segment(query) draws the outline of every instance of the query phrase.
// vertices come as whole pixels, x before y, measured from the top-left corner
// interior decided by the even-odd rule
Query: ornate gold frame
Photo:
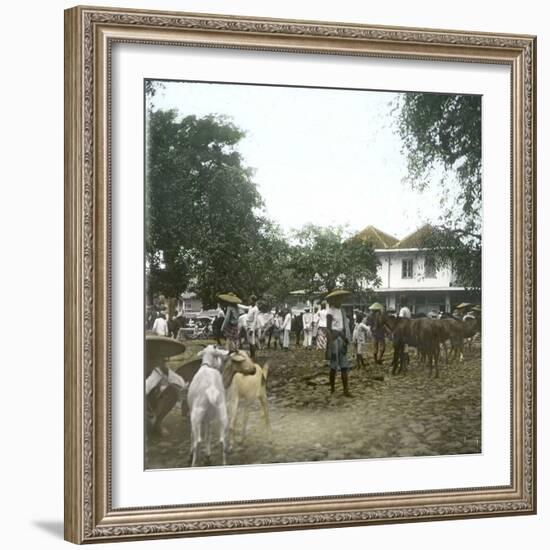
[[[251,532],[536,513],[535,369],[536,248],[535,123],[535,71],[536,37],[528,36],[371,26],[349,24],[79,7],[65,11],[65,538],[76,543],[210,534]],[[509,65],[512,75],[512,300],[512,441],[511,482],[510,486],[391,494],[359,495],[139,509],[112,509],[110,495],[110,304],[109,101],[111,45],[117,41],[248,49],[491,63]]]

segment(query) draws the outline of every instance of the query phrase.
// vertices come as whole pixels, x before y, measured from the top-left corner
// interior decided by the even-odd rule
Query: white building
[[[458,285],[451,266],[437,267],[428,250],[421,248],[421,243],[427,232],[431,231],[431,227],[426,225],[400,240],[379,230],[373,226],[369,226],[359,233],[358,237],[372,244],[379,262],[378,273],[381,284],[375,291],[378,299],[388,309],[398,310],[405,301],[413,313],[427,313],[434,309],[438,311],[443,310],[448,312],[460,302],[467,300],[470,295],[464,287]]]

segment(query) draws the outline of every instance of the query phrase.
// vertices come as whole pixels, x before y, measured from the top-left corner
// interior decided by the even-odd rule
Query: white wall
[[[0,128],[2,139],[2,198],[0,208],[2,247],[2,362],[4,381],[2,390],[1,481],[2,546],[6,548],[39,548],[43,550],[68,547],[61,539],[63,510],[62,477],[62,385],[62,279],[63,275],[62,228],[63,22],[62,9],[73,4],[59,0],[11,2],[2,5],[2,71]],[[423,1],[395,0],[388,2],[269,0],[262,2],[231,0],[162,0],[117,0],[98,4],[134,7],[385,24],[539,34],[539,182],[548,180],[548,163],[544,164],[543,152],[548,150],[550,127],[547,103],[540,100],[549,95],[548,74],[550,33],[549,18],[542,10],[545,3],[536,0],[488,2],[465,0],[457,4],[435,0]],[[194,548],[207,549],[237,547],[244,549],[298,548],[308,544],[320,548],[360,548],[455,549],[492,547],[500,550],[547,547],[541,537],[550,534],[547,526],[550,520],[548,491],[540,490],[547,477],[543,461],[548,462],[548,399],[539,399],[539,516],[400,525],[211,538],[134,543],[131,548]],[[539,394],[548,395],[550,388],[544,366],[544,342],[539,338]],[[539,282],[549,275],[542,256],[543,234],[549,227],[541,214],[539,232]],[[540,333],[549,332],[541,307],[545,292],[539,289]],[[540,186],[539,211],[549,208],[547,187]],[[21,310],[36,320],[27,331],[18,315]]]
[[[424,269],[425,253],[418,251],[394,251],[389,253],[379,252],[376,253],[381,264],[378,269],[378,274],[381,279],[381,286],[378,288],[424,288],[428,289],[439,288],[449,288],[452,274],[451,269],[445,267],[437,270],[435,278],[426,278],[424,275]],[[402,278],[402,261],[406,259],[413,259],[412,278]]]

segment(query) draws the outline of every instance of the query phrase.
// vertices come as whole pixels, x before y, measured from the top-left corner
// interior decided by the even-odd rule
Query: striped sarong
[[[318,350],[323,350],[323,352],[326,348],[327,342],[327,329],[324,327],[319,327],[317,332],[316,341],[316,346]]]
[[[239,328],[237,324],[233,325],[227,324],[224,330],[224,335],[226,339],[227,349],[231,351],[238,349],[239,332]]]

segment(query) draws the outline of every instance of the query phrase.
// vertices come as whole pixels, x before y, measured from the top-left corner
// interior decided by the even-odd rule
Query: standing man
[[[169,331],[168,324],[165,315],[159,312],[157,317],[154,322],[152,329],[155,334],[159,336],[169,336]]]
[[[353,335],[352,339],[355,346],[357,361],[357,368],[366,367],[366,362],[363,355],[366,350],[367,346],[367,338],[370,333],[370,329],[363,321],[363,313],[358,313],[357,315],[356,324],[353,331]]]
[[[250,350],[250,356],[252,360],[255,360],[256,346],[256,332],[259,325],[259,321],[258,317],[259,313],[259,309],[257,305],[257,298],[254,294],[250,298],[251,304],[246,315],[246,328],[247,340],[249,344]]]
[[[373,356],[375,364],[382,365],[384,361],[382,361],[385,350],[385,329],[382,323],[378,323],[378,318],[382,313],[384,308],[380,303],[376,302],[369,307],[369,309],[372,313],[369,317],[369,324],[371,329],[371,333],[373,337]]]
[[[326,359],[330,361],[330,371],[329,378],[331,395],[335,390],[335,385],[336,373],[340,370],[345,397],[353,397],[349,390],[348,374],[350,367],[347,357],[347,349],[352,337],[350,330],[349,321],[342,307],[343,298],[351,292],[341,289],[337,289],[329,293],[326,297],[329,306],[327,312],[327,336]]]
[[[293,317],[291,325],[291,330],[294,330],[296,335],[296,347],[300,347],[300,341],[303,328],[302,314],[297,314]]]
[[[289,351],[290,334],[291,328],[291,314],[289,310],[287,310],[281,327],[281,331],[283,332],[283,344],[282,346],[284,351]]]
[[[268,348],[269,349],[271,341],[271,338],[273,338],[274,345],[274,349],[277,350],[277,343],[282,348],[281,335],[280,336],[282,320],[281,317],[281,313],[277,310],[273,317],[273,321],[271,331],[269,335]]]
[[[319,312],[319,319],[317,328],[316,345],[318,350],[326,350],[327,334],[327,315],[326,304],[324,301],[321,305],[321,308]]]
[[[313,322],[313,316],[311,312],[309,307],[306,307],[304,313],[302,317],[304,336],[303,344],[306,349],[311,349],[312,344]]]
[[[320,308],[316,307],[314,308],[313,317],[312,339],[312,347],[315,346],[316,348],[317,340],[317,336],[320,317],[319,313],[319,309]]]
[[[401,308],[399,312],[398,317],[410,320],[412,316],[410,310],[407,305],[406,297],[402,297],[401,302]],[[406,369],[407,369],[410,361],[408,350],[408,344],[405,343],[403,347],[403,352],[405,360]]]
[[[226,340],[226,347],[229,352],[234,351],[238,349],[239,333],[239,325],[238,327],[239,315],[238,304],[241,304],[241,299],[235,294],[231,292],[227,293],[218,294],[218,298],[226,308],[221,328],[221,332]]]

